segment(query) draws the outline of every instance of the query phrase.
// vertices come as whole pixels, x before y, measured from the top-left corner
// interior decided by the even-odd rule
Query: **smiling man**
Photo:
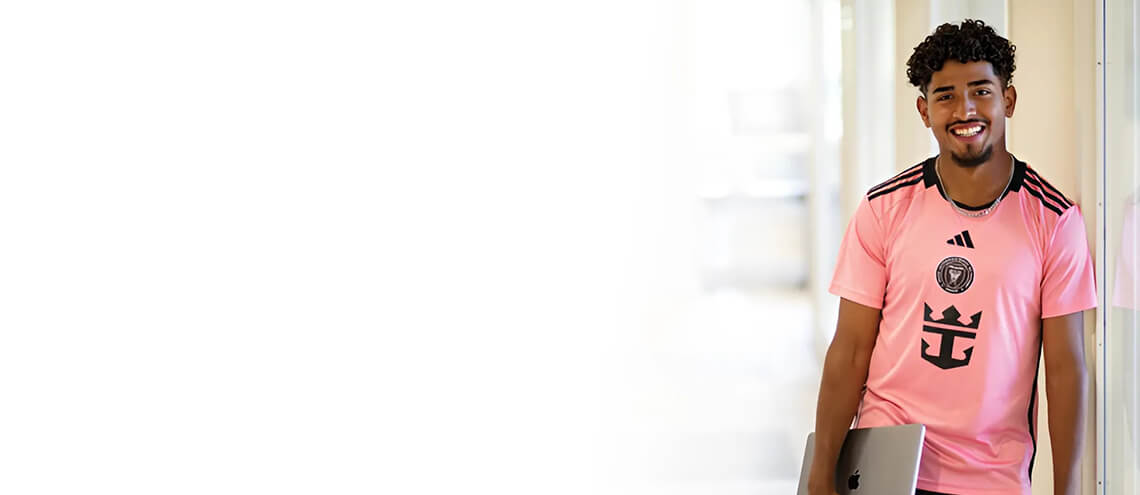
[[[831,291],[840,297],[838,329],[826,355],[817,408],[815,454],[809,485],[811,494],[833,494],[836,458],[849,426],[868,427],[920,423],[928,426],[918,480],[919,494],[1028,495],[1037,447],[1038,365],[1044,357],[1056,494],[1077,494],[1087,380],[1084,360],[1082,311],[1096,306],[1093,270],[1080,209],[1027,164],[1006,150],[1006,119],[1013,116],[1018,94],[1012,85],[1015,46],[980,21],[968,20],[958,25],[944,24],[917,46],[908,62],[908,80],[918,88],[917,112],[938,141],[939,153],[869,190],[859,205],[842,242]]]

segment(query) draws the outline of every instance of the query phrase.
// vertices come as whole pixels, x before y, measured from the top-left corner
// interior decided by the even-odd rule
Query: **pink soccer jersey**
[[[1041,352],[1041,320],[1096,307],[1094,273],[1080,210],[1025,163],[1015,160],[1014,178],[1004,198],[991,214],[973,219],[956,212],[943,196],[931,158],[871,189],[860,204],[845,234],[830,291],[844,299],[882,310],[882,319],[871,360],[866,390],[857,415],[857,427],[921,423],[928,427],[917,487],[951,494],[1030,494],[1030,475],[1036,452],[1037,371]]]

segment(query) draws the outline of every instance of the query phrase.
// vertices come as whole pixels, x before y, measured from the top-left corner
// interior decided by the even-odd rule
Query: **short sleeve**
[[[886,280],[886,262],[884,233],[880,223],[868,200],[864,198],[860,203],[847,229],[841,244],[835,271],[829,290],[832,294],[866,306],[879,309],[883,308]]]
[[[1096,296],[1095,275],[1087,240],[1083,219],[1078,206],[1071,207],[1060,217],[1046,251],[1041,292],[1042,319],[1078,312],[1096,307]]]

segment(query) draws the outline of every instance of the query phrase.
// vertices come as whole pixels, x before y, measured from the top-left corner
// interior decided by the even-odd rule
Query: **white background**
[[[219,2],[27,2],[8,5],[0,15],[0,453],[0,492],[19,493],[633,493],[644,441],[609,433],[635,431],[645,417],[637,405],[646,388],[638,358],[646,307],[666,299],[668,275],[655,272],[678,248],[657,249],[667,217],[654,164],[661,163],[663,73],[663,6],[650,1],[514,2],[263,2],[242,0]]]

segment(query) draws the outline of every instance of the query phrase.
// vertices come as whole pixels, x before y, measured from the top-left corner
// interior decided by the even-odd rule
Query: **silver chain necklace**
[[[945,184],[940,175],[940,163],[941,155],[936,158],[935,170],[937,178],[942,189],[943,195],[955,211],[964,216],[972,218],[977,218],[985,216],[991,213],[999,204],[1010,187],[1014,173],[1015,165],[1011,154],[1011,162],[1009,178],[1007,179],[1007,183],[1002,191],[994,201],[989,206],[982,210],[976,211],[970,211],[959,207],[946,190]]]

